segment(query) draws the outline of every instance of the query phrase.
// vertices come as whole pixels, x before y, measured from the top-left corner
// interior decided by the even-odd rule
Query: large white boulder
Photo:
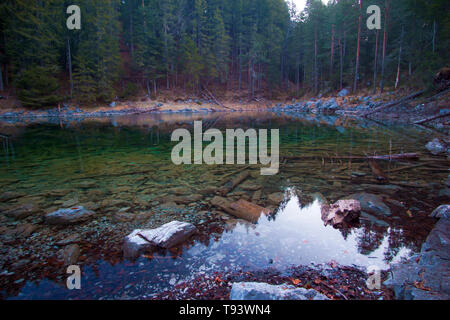
[[[123,248],[124,256],[127,258],[136,258],[144,251],[156,247],[167,249],[171,248],[185,241],[194,234],[198,230],[195,226],[189,223],[176,221],[173,221],[155,229],[148,229],[144,230],[140,229],[134,230],[132,233],[125,237]]]
[[[312,289],[298,288],[291,285],[271,285],[266,283],[252,282],[242,282],[238,283],[233,283],[230,295],[230,300],[329,300],[326,296]]]

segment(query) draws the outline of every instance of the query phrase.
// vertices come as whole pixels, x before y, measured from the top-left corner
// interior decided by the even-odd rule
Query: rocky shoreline
[[[210,101],[202,101],[194,99],[172,102],[174,103],[153,102],[121,104],[114,102],[107,107],[91,110],[82,109],[78,106],[64,104],[59,108],[57,107],[45,110],[30,110],[22,109],[18,111],[10,110],[6,112],[0,112],[0,119],[11,123],[34,120],[43,120],[54,121],[58,120],[69,121],[79,121],[92,118],[102,118],[141,114],[182,114],[191,113],[195,114],[228,112],[251,111],[293,112],[318,114],[332,114],[349,117],[366,117],[370,113],[370,119],[378,120],[390,123],[416,123],[423,119],[438,117],[427,122],[432,127],[448,134],[448,120],[450,116],[450,95],[448,91],[437,94],[438,98],[420,99],[416,101],[402,97],[394,91],[376,95],[350,96],[350,89],[344,89],[335,96],[324,98],[320,96],[307,100],[298,100],[294,99],[289,103],[277,103],[273,106],[271,102],[264,104],[249,105],[245,104],[232,104],[228,107],[217,105]],[[400,102],[396,103],[385,112],[374,112],[379,108],[383,108],[386,104],[396,100]],[[403,98],[406,102],[401,102]]]

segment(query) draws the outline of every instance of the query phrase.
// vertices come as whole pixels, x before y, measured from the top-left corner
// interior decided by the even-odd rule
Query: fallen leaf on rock
[[[416,287],[418,289],[426,291],[431,291],[431,289],[427,287],[425,287],[425,280],[419,282],[415,281],[414,282],[414,287]]]

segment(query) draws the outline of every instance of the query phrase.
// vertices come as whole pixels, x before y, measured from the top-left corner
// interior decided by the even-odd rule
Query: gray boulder
[[[358,193],[350,195],[347,199],[351,199],[358,200],[360,203],[362,211],[371,214],[389,216],[392,214],[390,209],[383,201],[382,197],[374,194],[364,193]]]
[[[449,232],[450,228],[450,219],[440,219],[431,232],[422,247],[420,254],[414,256],[404,263],[395,264],[391,266],[391,271],[389,279],[384,284],[390,286],[394,289],[395,295],[397,299],[415,300],[448,300],[450,296],[450,236]]]
[[[312,289],[297,288],[291,285],[271,285],[266,283],[250,282],[242,282],[238,283],[233,283],[230,295],[230,300],[329,300],[326,296]]]
[[[327,113],[332,113],[336,112],[340,108],[337,102],[334,98],[331,99],[319,105],[317,105],[317,109],[318,108],[320,112]]]
[[[446,219],[450,218],[450,205],[442,205],[437,208],[431,213],[431,217],[438,218],[442,218]]]
[[[430,142],[425,145],[427,146],[425,146],[428,151],[434,155],[438,155],[446,152],[446,148],[442,142],[437,138],[435,138]]]
[[[86,209],[82,206],[66,209],[61,209],[52,213],[46,214],[45,219],[46,223],[56,225],[66,225],[75,224],[89,220],[95,213],[92,211]]]
[[[349,91],[348,89],[344,89],[342,90],[338,93],[339,98],[340,97],[343,97],[348,96],[350,92]]]
[[[150,229],[144,230],[138,229],[133,231],[132,233],[125,237],[123,248],[124,256],[131,259],[136,258],[144,251],[157,247],[168,249],[173,247],[185,241],[195,233],[197,232],[197,228],[193,224],[177,221],[173,221],[156,229]]]

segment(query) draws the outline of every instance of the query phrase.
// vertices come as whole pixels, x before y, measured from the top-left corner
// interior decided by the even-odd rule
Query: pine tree
[[[61,98],[58,93],[59,83],[56,77],[60,69],[58,63],[59,54],[58,49],[61,45],[61,30],[58,26],[63,20],[60,14],[61,5],[59,1],[55,0],[40,2],[29,0],[19,0],[6,8],[11,16],[6,32],[8,39],[6,43],[6,52],[13,66],[15,82],[18,92],[18,96],[24,106],[36,107],[49,106],[56,104]]]

